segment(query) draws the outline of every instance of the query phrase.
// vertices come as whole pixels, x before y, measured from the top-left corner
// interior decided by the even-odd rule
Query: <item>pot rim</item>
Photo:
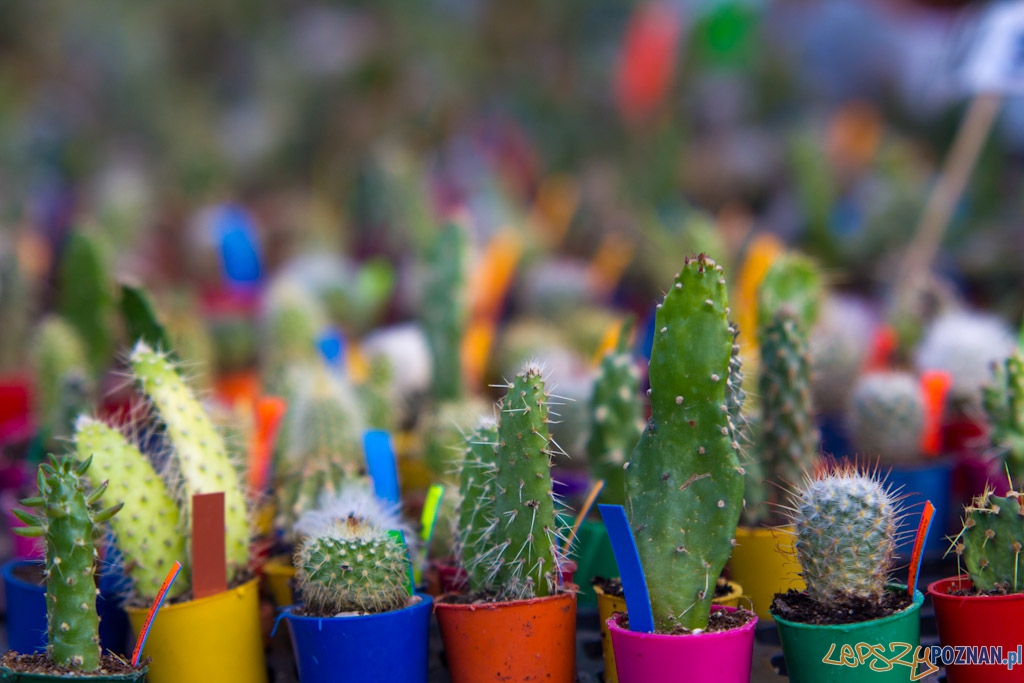
[[[775,538],[789,536],[796,537],[796,531],[794,525],[770,526],[754,526],[738,525],[736,531],[737,541],[741,535],[751,537],[770,537]]]
[[[165,613],[172,611],[181,611],[188,608],[197,608],[233,598],[237,599],[241,597],[241,593],[251,589],[258,589],[259,577],[253,578],[235,587],[220,593],[197,600],[193,599],[186,602],[171,604],[164,604],[159,611]],[[147,614],[150,608],[149,606],[143,607],[124,605],[126,613]]]
[[[143,680],[140,678],[148,674],[148,664],[145,664],[135,671],[129,674],[112,674],[108,673],[91,675],[87,674],[62,675],[60,674],[45,674],[15,670],[5,666],[0,666],[0,671],[7,672],[17,676],[35,676],[41,681],[47,680],[60,681],[76,681],[105,680],[126,681]]]
[[[1003,603],[1024,601],[1024,592],[1004,595],[978,595],[956,596],[951,595],[947,592],[940,591],[938,587],[942,584],[957,582],[961,584],[968,583],[973,587],[973,582],[966,573],[937,580],[928,585],[927,592],[932,599],[950,603],[954,602],[977,601],[984,601],[988,603]]]
[[[433,597],[428,594],[418,592],[414,594],[421,599],[419,601],[396,610],[381,613],[323,617],[317,617],[294,614],[294,610],[301,606],[301,602],[281,608],[281,616],[291,620],[302,621],[311,621],[338,620],[360,621],[381,620],[395,617],[401,614],[417,610],[430,609],[433,603]]]
[[[460,593],[446,593],[438,597],[434,602],[434,610],[470,611],[489,610],[495,610],[512,607],[534,605],[561,600],[571,601],[576,599],[577,593],[577,588],[575,584],[566,584],[563,589],[552,595],[542,597],[496,602],[491,602],[468,604],[456,604],[443,601],[450,596],[460,595]]]
[[[4,582],[28,591],[45,593],[45,584],[37,584],[27,581],[14,575],[13,571],[17,566],[34,565],[38,565],[43,566],[45,563],[43,558],[36,559],[26,558],[14,558],[4,563],[0,569],[0,573]]]
[[[916,590],[913,602],[907,608],[887,616],[860,622],[841,624],[810,624],[791,621],[773,614],[772,617],[775,621],[795,630],[847,631],[887,624],[908,616],[915,612],[919,612],[924,603],[924,595],[921,590]],[[905,585],[891,584],[886,588],[907,589]]]
[[[743,597],[743,592],[742,585],[736,581],[729,579],[724,579],[731,592],[722,596],[718,599],[722,600]],[[606,592],[603,587],[598,584],[591,584],[596,595],[611,597],[609,598],[624,600],[624,597],[620,596],[611,595]]]
[[[712,605],[712,611],[719,610],[728,612],[743,611],[750,613],[754,617],[740,627],[709,633],[668,635],[668,634],[634,632],[623,627],[618,623],[620,618],[626,615],[616,612],[606,622],[610,632],[616,632],[639,638],[669,640],[683,638],[698,638],[708,640],[714,640],[732,638],[743,635],[747,632],[753,632],[759,620],[755,612],[739,607]]]

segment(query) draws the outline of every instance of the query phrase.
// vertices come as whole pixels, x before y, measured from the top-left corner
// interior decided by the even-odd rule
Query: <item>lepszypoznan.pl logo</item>
[[[821,662],[827,664],[852,668],[865,667],[873,671],[888,671],[899,665],[908,667],[911,681],[918,681],[938,671],[940,666],[958,665],[981,666],[1004,666],[1009,670],[1024,663],[1024,646],[1018,645],[1016,649],[1005,652],[1002,646],[915,646],[905,643],[890,643],[887,647],[880,644],[859,643],[855,645],[845,644],[839,646],[833,644]]]

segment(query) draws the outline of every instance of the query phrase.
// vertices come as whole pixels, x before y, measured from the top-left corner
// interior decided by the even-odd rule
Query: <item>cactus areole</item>
[[[736,329],[728,320],[727,288],[722,268],[704,254],[687,260],[658,309],[650,364],[651,418],[626,468],[626,507],[647,580],[657,632],[669,632],[679,627],[695,630],[707,627],[715,583],[730,555],[743,500],[743,472],[739,460],[739,445],[729,410],[730,374],[739,362],[732,358]]]

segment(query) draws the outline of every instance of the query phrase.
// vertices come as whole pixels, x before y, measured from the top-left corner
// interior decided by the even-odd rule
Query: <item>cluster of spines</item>
[[[297,578],[307,614],[311,616],[333,616],[342,612],[379,613],[401,608],[408,600],[409,560],[405,546],[395,537],[354,516],[344,519],[336,519],[314,535],[304,538],[296,553]]]
[[[91,673],[100,668],[99,620],[96,608],[97,589],[94,576],[98,556],[95,547],[95,540],[103,534],[103,525],[121,509],[123,502],[102,510],[96,510],[96,504],[104,494],[106,483],[87,493],[84,477],[90,466],[89,459],[77,464],[70,458],[51,457],[50,462],[41,464],[38,471],[38,496],[20,502],[27,507],[40,509],[37,517],[16,509],[12,512],[29,527],[13,529],[16,534],[29,537],[44,537],[46,544],[45,574],[48,633],[48,654],[57,667]]]
[[[914,376],[904,372],[878,372],[864,375],[857,383],[851,396],[848,419],[849,433],[859,455],[879,459],[883,462],[893,464],[912,462],[920,453],[922,436],[925,424],[925,405],[918,382]]]
[[[1011,480],[1016,487],[1024,486],[1024,355],[1018,346],[1004,362],[994,364],[992,381],[983,389],[983,403],[991,429],[991,442],[1002,452]]]
[[[458,524],[458,548],[462,565],[466,571],[470,591],[475,593],[487,590],[492,558],[494,552],[493,535],[498,523],[494,516],[495,496],[495,479],[497,466],[498,425],[492,418],[482,418],[477,427],[467,438],[460,473]]]
[[[802,482],[793,488],[789,506],[783,509],[796,532],[795,548],[809,596],[821,604],[826,605],[857,598],[880,601],[883,595],[893,567],[900,513],[899,506],[894,496],[877,477],[849,465],[834,465],[816,474],[806,474]]]
[[[695,630],[707,627],[714,586],[732,551],[743,498],[743,470],[739,461],[739,433],[730,415],[730,404],[738,406],[741,401],[730,378],[739,368],[733,364],[736,329],[729,321],[727,287],[722,268],[704,254],[687,260],[657,311],[650,367],[651,418],[626,468],[626,507],[646,575],[657,631],[669,631],[679,626]]]
[[[1021,552],[1024,547],[1024,494],[1011,491],[1004,497],[996,496],[987,488],[983,493],[975,498],[971,505],[965,507],[963,528],[953,542],[952,550],[962,559],[976,589],[983,591],[1001,590],[1011,593],[1024,592],[1024,568],[1021,561]]]

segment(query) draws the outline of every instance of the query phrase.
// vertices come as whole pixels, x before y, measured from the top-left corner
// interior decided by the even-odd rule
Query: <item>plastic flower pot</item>
[[[154,622],[144,648],[144,655],[150,657],[148,683],[180,683],[184,681],[217,681],[221,683],[267,683],[260,619],[257,580],[254,579],[238,587],[213,596],[178,604],[164,604]],[[127,611],[133,629],[137,636],[144,623],[149,608],[129,607]]]
[[[291,634],[300,680],[304,683],[358,683],[366,680],[384,683],[427,683],[429,628],[433,600],[429,595],[418,594],[420,599],[417,603],[396,611],[379,614],[322,618],[299,616],[294,613],[296,606],[287,607],[284,612]]]
[[[660,683],[748,683],[750,679],[754,634],[757,618],[752,618],[740,628],[720,632],[685,635],[667,635],[629,631],[621,625],[622,615],[618,613],[606,621],[614,648],[618,683],[649,683],[653,681]],[[739,608],[713,606],[713,610],[735,611]]]
[[[953,466],[951,461],[940,460],[917,466],[894,467],[887,476],[887,483],[891,490],[898,491],[904,497],[902,506],[914,514],[903,516],[899,523],[898,537],[905,540],[897,546],[896,551],[905,561],[909,561],[913,551],[916,531],[921,511],[926,501],[931,501],[935,509],[932,528],[924,547],[924,553],[928,556],[940,556],[947,550],[946,527],[950,514]]]
[[[573,556],[577,563],[576,582],[580,587],[577,604],[581,607],[594,607],[598,601],[591,580],[597,576],[608,577],[618,576],[618,569],[610,541],[604,523],[597,520],[585,519],[578,531]]]
[[[955,493],[959,502],[968,503],[976,496],[982,494],[986,487],[990,488],[998,496],[1004,496],[1009,487],[1006,474],[1000,470],[1000,460],[973,455],[962,455],[956,458],[953,477]]]
[[[930,584],[928,590],[935,612],[941,645],[950,647],[973,646],[980,648],[1001,647],[1004,657],[1024,642],[1024,622],[1020,619],[1024,611],[1024,593],[1001,596],[951,596],[949,591],[972,590],[974,585],[967,576],[945,578]],[[1024,664],[1011,670],[1001,664],[953,664],[945,668],[948,683],[1007,683],[1020,680],[1024,674]]]
[[[262,569],[263,579],[276,605],[282,607],[296,604],[291,586],[291,581],[297,574],[289,556],[269,558],[264,564]]]
[[[17,568],[39,566],[39,561],[18,559],[7,563],[0,570],[3,579],[7,613],[8,645],[10,649],[23,654],[44,652],[48,643],[45,595],[45,586],[17,575]],[[117,591],[113,589],[112,582],[102,577],[100,583],[101,592],[97,599],[97,611],[100,618],[100,638],[103,649],[121,655],[126,655],[127,622],[119,600]]]
[[[448,596],[437,601],[434,608],[440,630],[452,683],[493,683],[501,681],[544,681],[548,683],[575,683],[575,658],[576,594],[571,590],[551,596],[517,601],[474,604],[455,604],[444,601]]]
[[[87,683],[120,682],[142,682],[146,680],[148,668],[143,667],[129,674],[103,675],[90,676],[82,675],[76,675],[72,677],[57,675],[18,672],[4,667],[0,667],[0,681],[14,683],[23,683],[53,681],[63,682],[72,681],[83,681]]]
[[[801,590],[806,587],[799,575],[799,567],[793,546],[794,531],[792,526],[773,528],[754,528],[741,526],[736,529],[736,545],[729,563],[729,576],[743,587],[745,595],[752,601],[754,611],[760,619],[771,620],[770,607],[776,593],[783,593],[790,589]]]
[[[788,672],[790,683],[890,683],[910,681],[914,654],[919,644],[920,610],[925,596],[917,590],[912,605],[901,612],[882,618],[854,624],[832,625],[802,624],[775,617]],[[877,653],[890,660],[896,658],[908,665],[893,664],[889,670],[880,670],[888,666]],[[907,590],[903,586],[893,588]]]

